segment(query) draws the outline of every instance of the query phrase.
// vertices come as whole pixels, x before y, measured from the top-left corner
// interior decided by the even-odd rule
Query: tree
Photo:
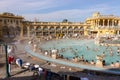
[[[62,23],[63,22],[68,22],[68,20],[67,19],[63,19]]]

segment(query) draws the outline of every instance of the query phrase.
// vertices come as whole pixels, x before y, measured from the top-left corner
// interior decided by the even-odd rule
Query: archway
[[[61,29],[60,26],[57,26],[56,29],[56,33],[61,33]]]
[[[80,35],[84,35],[84,27],[82,25],[80,28]]]
[[[30,26],[30,36],[33,36],[34,32],[34,27],[32,26]]]
[[[49,30],[50,31],[50,35],[55,36],[55,30],[53,26],[51,26]]]
[[[73,35],[73,29],[71,25],[68,29],[68,35],[71,36]]]
[[[8,26],[3,26],[2,29],[2,33],[3,37],[9,37],[9,31]]]
[[[43,34],[44,36],[48,36],[48,28],[49,27],[45,26],[43,28]]]
[[[36,29],[36,36],[39,37],[42,35],[42,28],[39,26],[37,26]]]
[[[19,36],[20,35],[20,31],[21,29],[18,25],[15,29],[15,36]]]
[[[27,37],[27,26],[24,26],[23,29],[23,35]]]
[[[64,35],[68,34],[67,33],[67,27],[65,25],[62,29],[63,36]]]
[[[77,25],[75,28],[74,26],[74,33],[77,34],[79,33],[79,29]]]

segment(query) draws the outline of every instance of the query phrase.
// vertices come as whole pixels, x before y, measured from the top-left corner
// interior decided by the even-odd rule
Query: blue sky
[[[120,0],[0,0],[0,13],[6,12],[10,12],[16,14],[14,15],[19,15],[23,16],[26,20],[33,20],[37,19],[39,21],[49,21],[54,22],[52,21],[58,22],[62,21],[64,19],[68,19],[68,21],[77,22],[83,22],[86,18],[91,16],[93,12],[99,12],[104,15],[111,15],[120,16]]]

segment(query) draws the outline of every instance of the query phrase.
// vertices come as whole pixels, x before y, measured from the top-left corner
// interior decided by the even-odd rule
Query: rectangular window
[[[6,20],[4,20],[4,24],[7,24]]]

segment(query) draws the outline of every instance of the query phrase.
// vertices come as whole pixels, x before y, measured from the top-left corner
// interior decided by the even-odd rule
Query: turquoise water
[[[103,52],[105,52],[105,57],[102,59],[105,60],[107,65],[111,63],[112,62],[116,62],[118,60],[120,63],[120,56],[117,56],[117,47],[115,47],[111,46],[107,48],[104,46],[99,46],[94,44],[94,40],[82,40],[66,39],[59,39],[61,40],[48,41],[39,45],[42,49],[47,50],[54,49],[54,48],[59,50],[59,53],[57,54],[60,54],[64,56],[65,58],[69,58],[70,59],[76,56],[81,57],[79,56],[84,55],[84,60],[88,60],[90,62],[92,60],[96,61],[96,55],[102,55]],[[113,52],[113,56],[110,56],[109,52],[110,48],[111,48]],[[64,52],[61,52],[62,47],[64,50]]]

